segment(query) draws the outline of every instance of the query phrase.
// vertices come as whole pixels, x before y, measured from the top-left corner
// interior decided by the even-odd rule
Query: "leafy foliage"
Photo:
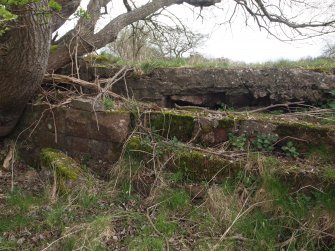
[[[236,135],[232,133],[229,133],[228,135],[229,141],[232,146],[233,149],[236,150],[242,151],[245,150],[245,146],[246,146],[247,139],[245,135]]]
[[[87,20],[89,20],[91,17],[87,11],[82,8],[78,8],[80,9],[75,13],[75,16],[81,18],[81,17]]]
[[[61,5],[54,0],[49,0],[49,7],[53,10],[57,11],[61,11],[62,7]]]
[[[287,156],[297,158],[299,155],[299,153],[295,147],[293,143],[294,142],[288,141],[286,145],[282,147],[282,149],[286,155]]]
[[[258,134],[257,137],[253,143],[253,144],[257,150],[271,152],[274,150],[274,145],[277,140],[278,140],[278,136],[273,134]]]

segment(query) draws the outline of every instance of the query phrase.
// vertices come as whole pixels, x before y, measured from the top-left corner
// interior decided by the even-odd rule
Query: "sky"
[[[237,15],[233,22],[230,24],[219,24],[228,19],[223,16],[228,14],[230,10],[224,10],[212,8],[208,10],[202,9],[203,20],[199,16],[200,11],[199,8],[185,8],[181,9],[180,6],[172,6],[171,10],[174,14],[183,18],[183,22],[194,30],[205,34],[209,34],[209,38],[205,43],[198,51],[208,57],[221,57],[228,58],[235,61],[240,61],[250,63],[254,63],[281,60],[281,59],[296,60],[308,57],[316,57],[321,55],[326,43],[324,37],[315,38],[301,41],[283,42],[272,36],[266,30],[260,30],[258,26],[251,21],[246,27],[244,16]],[[226,3],[225,7],[228,8]]]
[[[182,5],[175,5],[168,8],[168,11],[179,18],[184,24],[192,29],[192,31],[208,35],[208,38],[201,47],[195,51],[209,58],[227,58],[236,61],[251,63],[258,63],[269,61],[274,61],[283,59],[292,60],[297,60],[303,58],[320,56],[325,46],[325,38],[317,38],[300,41],[286,42],[281,41],[268,34],[268,32],[259,28],[255,23],[251,22],[246,26],[244,17],[237,15],[234,20],[230,25],[222,24],[224,20],[227,20],[227,16],[232,7],[228,0],[224,0],[225,4],[223,9],[213,8],[204,8],[201,12],[199,7],[198,9],[186,4]],[[105,16],[99,21],[98,26],[100,29],[107,22],[125,11],[122,1],[118,0],[108,5],[108,11],[111,15]],[[60,33],[64,32],[70,27],[74,25],[69,22]],[[82,4],[84,7],[88,0],[84,0]],[[170,21],[162,19],[163,22],[169,23]]]
[[[206,41],[205,45],[200,48],[200,52],[208,57],[224,57],[236,61],[241,61],[249,63],[253,63],[279,60],[283,59],[296,60],[307,57],[317,57],[322,53],[323,43],[320,39],[316,39],[300,42],[297,41],[293,42],[283,42],[273,37],[268,35],[266,31],[253,30],[248,27],[235,27],[231,31],[222,27],[211,34],[210,39]]]

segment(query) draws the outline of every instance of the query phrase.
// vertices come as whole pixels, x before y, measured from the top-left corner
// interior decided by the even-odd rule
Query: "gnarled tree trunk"
[[[51,28],[50,13],[48,13],[48,0],[41,0],[27,5],[15,8],[12,12],[18,14],[18,18],[13,25],[14,27],[9,30],[4,36],[0,37],[0,138],[8,135],[15,126],[26,104],[32,96],[42,81],[45,71],[49,54],[49,50],[51,38]]]

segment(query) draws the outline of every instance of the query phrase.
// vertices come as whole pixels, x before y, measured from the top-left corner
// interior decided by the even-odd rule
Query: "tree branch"
[[[76,11],[80,4],[81,0],[58,0],[57,2],[62,6],[62,10],[59,12],[54,13],[52,22],[52,32],[54,32],[61,27],[72,14]]]

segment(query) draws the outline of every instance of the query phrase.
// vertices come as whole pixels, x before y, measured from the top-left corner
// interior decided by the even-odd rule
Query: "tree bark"
[[[48,0],[42,0],[25,5],[12,10],[12,12],[18,15],[18,19],[13,23],[14,27],[9,30],[4,36],[0,37],[0,138],[8,135],[15,126],[26,104],[30,99],[42,81],[45,71],[49,54],[51,35],[51,29],[50,14],[48,11]]]

